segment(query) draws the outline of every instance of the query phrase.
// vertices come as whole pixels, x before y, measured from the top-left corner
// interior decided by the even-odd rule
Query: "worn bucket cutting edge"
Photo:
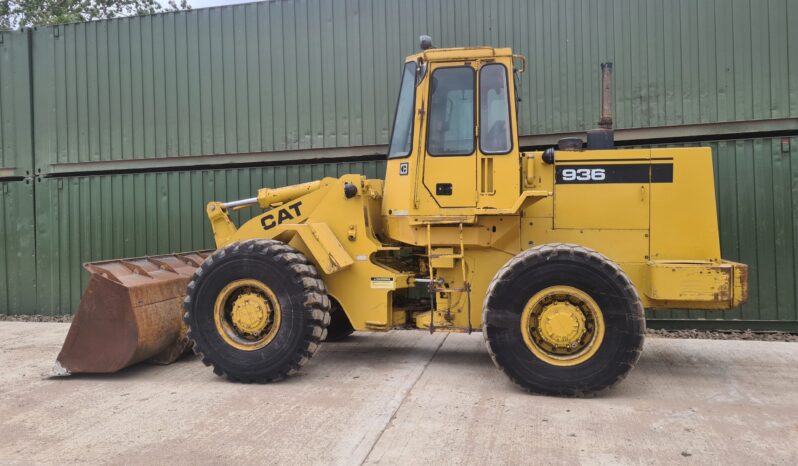
[[[173,362],[188,350],[190,346],[183,320],[183,301],[188,283],[194,272],[212,251],[196,251],[194,252],[87,263],[83,266],[91,275],[53,370],[53,375],[68,375],[74,373],[112,373],[142,361],[166,364]]]

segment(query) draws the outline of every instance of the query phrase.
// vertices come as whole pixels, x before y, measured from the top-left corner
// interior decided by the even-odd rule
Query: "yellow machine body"
[[[451,156],[430,155],[427,128],[431,78],[438,69],[457,68],[473,73],[478,84],[481,69],[488,65],[505,67],[508,83],[513,81],[513,67],[519,58],[508,49],[476,48],[472,49],[434,49],[409,57],[407,62],[425,70],[414,90],[412,148],[407,155],[388,159],[385,182],[352,175],[301,185],[259,192],[258,204],[269,210],[236,228],[220,203],[212,203],[208,209],[218,247],[250,238],[282,239],[306,254],[321,270],[331,295],[339,302],[356,330],[384,330],[414,322],[419,328],[452,331],[478,329],[481,325],[481,306],[488,284],[501,266],[525,248],[548,243],[574,243],[594,249],[616,262],[632,280],[646,308],[728,309],[747,301],[747,266],[721,259],[711,149],[699,148],[555,151],[552,164],[545,161],[542,152],[521,152],[515,139],[509,151],[501,154],[483,153],[478,143],[471,154]],[[421,276],[429,279],[416,291],[431,288],[436,295],[434,310],[408,310],[397,304],[396,294],[407,294]],[[514,86],[508,85],[511,122],[510,134],[517,135]],[[410,267],[398,258],[400,249],[418,257],[418,266]],[[345,184],[357,186],[357,194],[348,199],[344,194]],[[474,136],[478,140],[480,128],[475,123]],[[442,183],[448,192],[438,192]]]

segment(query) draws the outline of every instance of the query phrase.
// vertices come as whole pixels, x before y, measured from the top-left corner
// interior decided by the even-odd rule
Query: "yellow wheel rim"
[[[281,320],[281,312],[279,302],[271,289],[262,282],[252,279],[234,280],[222,289],[217,297],[214,306],[214,320],[218,333],[228,344],[240,350],[251,351],[262,348],[271,342],[279,329]]]
[[[553,286],[540,291],[531,298],[524,307],[521,320],[521,332],[525,343],[535,356],[550,364],[560,366],[573,366],[587,361],[596,353],[604,338],[605,328],[603,316],[598,305],[588,294],[569,286]]]

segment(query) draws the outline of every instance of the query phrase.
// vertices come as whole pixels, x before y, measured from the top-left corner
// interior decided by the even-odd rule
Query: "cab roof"
[[[441,61],[464,60],[498,57],[512,57],[512,50],[509,48],[498,48],[483,46],[481,47],[441,48],[433,48],[408,56],[405,61],[416,61],[419,57],[426,61]]]

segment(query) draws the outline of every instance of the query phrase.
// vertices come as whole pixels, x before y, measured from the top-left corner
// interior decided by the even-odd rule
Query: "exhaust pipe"
[[[601,64],[600,118],[598,124],[599,128],[587,131],[587,149],[610,149],[614,147],[614,138],[612,112],[613,112],[612,79],[612,74],[613,64],[609,62]]]
[[[611,130],[613,125],[612,114],[612,74],[613,64],[609,62],[601,64],[601,113],[598,125],[601,128]]]

